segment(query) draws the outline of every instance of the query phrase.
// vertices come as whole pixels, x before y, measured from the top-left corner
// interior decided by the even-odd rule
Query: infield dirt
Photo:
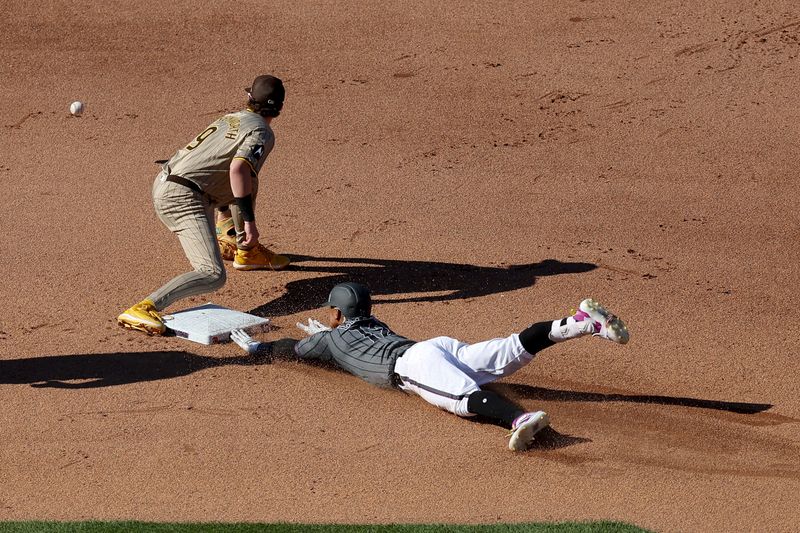
[[[800,520],[800,322],[800,248],[798,182],[800,8],[791,1],[327,2],[0,2],[0,169],[2,228],[0,235],[0,519],[348,522],[458,522],[620,520],[661,531],[796,531]],[[294,322],[314,315],[332,285],[350,278],[373,287],[377,316],[414,340],[445,334],[473,342],[518,331],[534,321],[563,317],[585,297],[595,297],[627,320],[632,337],[627,347],[588,338],[549,348],[525,369],[494,387],[528,408],[548,411],[554,431],[528,453],[510,453],[501,427],[455,418],[401,392],[381,390],[331,369],[289,362],[262,364],[246,360],[236,345],[205,347],[174,338],[152,338],[116,327],[115,316],[188,266],[181,248],[154,214],[149,192],[157,165],[219,115],[243,107],[244,87],[265,71],[284,78],[288,94],[283,114],[273,123],[278,143],[263,172],[257,213],[264,242],[296,259],[285,272],[229,272],[228,284],[213,296],[182,301],[175,310],[208,301],[270,317],[277,328],[262,340],[299,335]],[[69,103],[87,102],[82,118],[69,116]]]

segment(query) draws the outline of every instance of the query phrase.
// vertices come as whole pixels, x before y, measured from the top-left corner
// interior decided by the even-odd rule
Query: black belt
[[[394,370],[397,360],[403,356],[409,348],[416,344],[416,342],[404,346],[400,348],[401,352],[394,360],[391,366],[389,373],[389,385],[394,388],[400,388],[402,381],[401,377]]]
[[[402,384],[402,378],[396,373],[392,372],[389,376],[389,387],[392,388],[400,389]]]
[[[174,175],[168,175],[164,180],[179,184],[189,188],[202,195],[205,194],[201,187],[196,183],[180,176]]]

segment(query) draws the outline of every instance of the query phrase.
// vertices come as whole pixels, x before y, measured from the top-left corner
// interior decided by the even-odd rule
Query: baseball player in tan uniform
[[[226,273],[218,244],[214,208],[230,205],[236,233],[236,248],[233,267],[239,270],[271,269],[279,270],[289,265],[288,257],[275,254],[260,244],[254,213],[254,201],[258,188],[258,174],[275,143],[271,122],[281,111],[286,93],[281,80],[268,74],[257,77],[248,90],[247,109],[220,117],[177,152],[164,164],[153,185],[153,200],[156,213],[167,228],[176,234],[194,271],[179,275],[118,316],[119,325],[153,334],[162,334],[166,330],[160,312],[179,299],[214,291],[225,285]]]

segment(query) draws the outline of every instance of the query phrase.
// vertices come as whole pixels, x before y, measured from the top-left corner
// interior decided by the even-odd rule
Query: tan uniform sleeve
[[[257,175],[274,146],[275,141],[274,136],[270,130],[255,130],[248,134],[239,147],[234,158],[244,160],[250,167],[253,175]]]

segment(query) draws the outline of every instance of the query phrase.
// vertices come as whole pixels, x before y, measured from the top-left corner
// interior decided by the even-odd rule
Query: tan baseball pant
[[[194,270],[177,276],[158,289],[149,296],[157,310],[161,311],[176,301],[188,297],[216,291],[226,283],[226,273],[216,238],[213,208],[206,196],[184,185],[165,180],[166,174],[161,172],[156,178],[153,187],[153,200],[156,213],[164,225],[178,237],[185,254]]]

